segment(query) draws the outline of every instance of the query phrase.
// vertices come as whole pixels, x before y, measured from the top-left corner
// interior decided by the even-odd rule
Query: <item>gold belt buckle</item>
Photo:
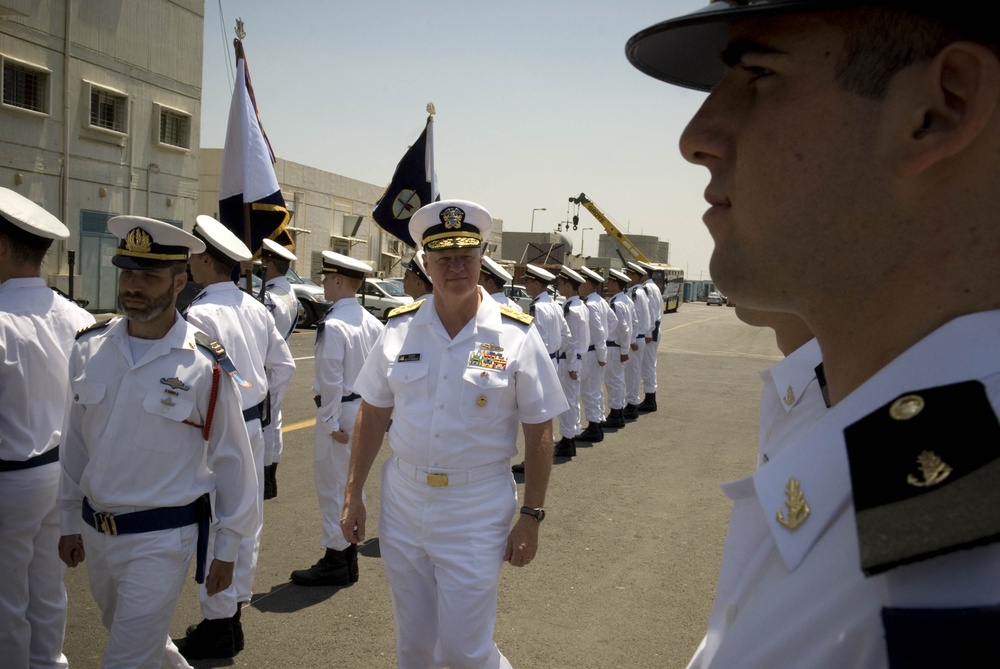
[[[428,473],[426,479],[428,485],[434,487],[444,487],[449,485],[447,474],[435,473]]]
[[[107,535],[114,536],[118,535],[117,529],[113,513],[96,512],[95,515],[95,523],[97,526],[98,531]]]

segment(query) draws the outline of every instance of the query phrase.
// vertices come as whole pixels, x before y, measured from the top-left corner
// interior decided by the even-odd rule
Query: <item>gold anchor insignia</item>
[[[452,206],[445,209],[439,215],[440,219],[444,225],[445,229],[460,229],[464,221],[465,213],[461,208]]]
[[[485,395],[481,395],[477,398],[476,403],[477,407],[481,408],[487,406],[487,398]]]
[[[152,246],[152,238],[144,229],[137,227],[127,233],[125,240],[126,250],[131,252],[142,253],[150,253]]]
[[[786,519],[781,509],[776,512],[776,520],[783,526],[790,530],[795,530],[807,519],[810,513],[810,509],[804,498],[799,482],[795,478],[790,478],[785,491],[787,501],[786,505],[788,509],[788,518]]]
[[[783,400],[786,405],[790,406],[794,404],[796,400],[795,395],[793,388],[789,385],[785,396]]]
[[[953,470],[952,467],[939,458],[933,451],[923,451],[918,455],[917,459],[921,472],[922,480],[911,474],[907,474],[907,483],[912,486],[917,487],[930,487],[938,484],[945,480]]]

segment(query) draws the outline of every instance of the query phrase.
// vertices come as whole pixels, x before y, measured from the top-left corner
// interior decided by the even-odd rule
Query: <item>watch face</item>
[[[525,506],[520,509],[522,514],[528,515],[536,519],[536,521],[541,522],[545,517],[545,513],[544,509],[537,509]]]
[[[544,509],[538,509],[535,516],[537,520],[537,521],[541,522],[545,517],[545,513]]]

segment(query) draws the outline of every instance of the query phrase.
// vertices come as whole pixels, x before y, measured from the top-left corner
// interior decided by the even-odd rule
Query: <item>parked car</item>
[[[399,283],[386,279],[367,278],[357,295],[366,309],[381,320],[385,320],[389,312],[393,309],[413,302],[413,298],[404,293],[402,287]]]
[[[713,291],[708,294],[706,302],[708,306],[712,305],[723,306],[725,302],[724,297],[718,292]]]
[[[326,300],[324,290],[321,286],[310,279],[301,277],[293,270],[289,269],[286,273],[286,277],[289,281],[293,291],[301,307],[297,328],[308,328],[315,325],[332,305]]]
[[[515,285],[504,285],[504,294],[510,299],[518,304],[524,311],[528,310],[532,298],[527,293],[523,285],[513,284]]]

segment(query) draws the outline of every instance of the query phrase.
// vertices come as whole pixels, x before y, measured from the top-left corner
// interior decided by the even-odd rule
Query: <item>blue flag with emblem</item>
[[[220,174],[219,197],[219,220],[244,241],[255,257],[259,257],[263,239],[268,238],[283,246],[294,248],[294,243],[286,229],[290,216],[279,188],[274,169],[275,157],[261,123],[241,40],[237,39],[235,45],[237,64],[236,82],[232,99]]]
[[[423,131],[417,140],[406,152],[398,164],[391,181],[373,209],[373,218],[379,226],[411,247],[417,246],[409,233],[408,227],[410,218],[420,207],[432,202],[440,200],[433,156],[433,120],[434,108],[429,103],[428,108],[429,115]]]

